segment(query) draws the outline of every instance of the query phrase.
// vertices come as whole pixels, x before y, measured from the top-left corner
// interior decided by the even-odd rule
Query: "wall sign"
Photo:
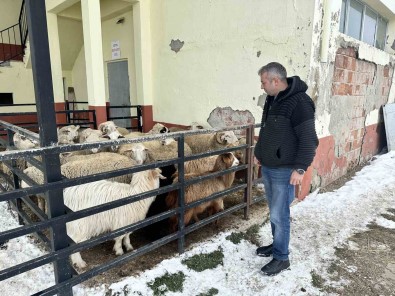
[[[111,50],[112,52],[111,59],[119,59],[121,58],[120,41],[118,40],[116,41],[112,41],[111,44]]]

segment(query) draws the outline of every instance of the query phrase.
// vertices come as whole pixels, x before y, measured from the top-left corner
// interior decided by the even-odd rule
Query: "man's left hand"
[[[291,175],[290,182],[290,184],[295,185],[301,185],[302,183],[302,179],[303,181],[304,174],[300,174],[296,171],[294,170]]]

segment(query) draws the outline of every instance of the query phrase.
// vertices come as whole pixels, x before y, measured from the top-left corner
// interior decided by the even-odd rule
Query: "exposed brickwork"
[[[338,48],[335,60],[331,91],[333,104],[330,112],[338,114],[335,122],[331,122],[331,127],[334,135],[321,139],[313,164],[314,170],[312,178],[314,187],[327,185],[347,172],[347,170],[360,163],[366,161],[379,152],[385,144],[385,133],[381,116],[378,120],[378,123],[365,127],[366,118],[369,112],[379,108],[387,102],[394,72],[394,68],[388,65],[384,66],[357,59],[357,51],[353,48]]]

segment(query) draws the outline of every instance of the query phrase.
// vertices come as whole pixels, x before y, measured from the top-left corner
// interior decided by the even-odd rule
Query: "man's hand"
[[[296,171],[294,170],[291,175],[290,182],[290,184],[295,185],[301,185],[302,183],[302,179],[303,181],[304,174],[300,174]]]

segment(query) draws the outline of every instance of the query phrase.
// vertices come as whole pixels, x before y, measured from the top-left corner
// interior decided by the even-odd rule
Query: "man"
[[[290,206],[295,196],[295,185],[301,185],[306,168],[312,163],[318,143],[315,127],[314,113],[315,109],[313,101],[306,93],[307,85],[297,76],[287,78],[287,71],[281,64],[273,62],[261,68],[258,73],[261,79],[261,88],[268,94],[264,107],[259,138],[255,150],[255,155],[262,166],[262,175],[270,212],[270,220],[273,239],[273,243],[267,246],[259,247],[256,251],[257,255],[264,257],[274,256],[272,260],[260,270],[266,275],[274,275],[290,267],[289,257],[290,223]]]

